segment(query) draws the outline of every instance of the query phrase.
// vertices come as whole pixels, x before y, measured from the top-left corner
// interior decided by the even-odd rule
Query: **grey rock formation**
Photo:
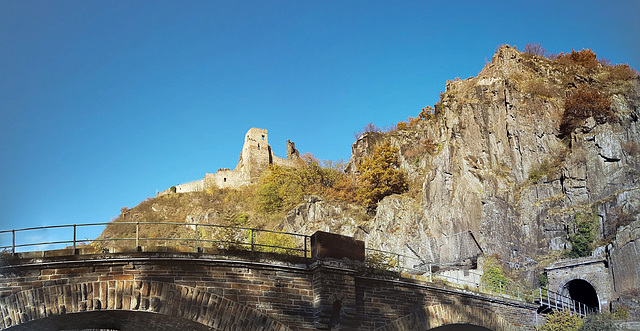
[[[472,231],[484,253],[510,261],[525,261],[534,269],[537,261],[549,261],[571,246],[568,237],[576,228],[576,213],[598,214],[599,224],[594,255],[609,257],[616,292],[640,291],[640,229],[638,221],[640,200],[640,79],[616,80],[607,75],[604,67],[592,68],[569,66],[502,46],[477,77],[448,82],[432,119],[418,121],[410,127],[385,133],[367,131],[352,145],[352,156],[345,170],[355,175],[358,162],[372,153],[374,146],[385,140],[398,148],[401,167],[407,174],[413,188],[411,194],[389,196],[379,202],[375,216],[366,220],[345,216],[345,207],[318,200],[302,204],[287,216],[287,229],[310,233],[315,229],[355,236],[366,241],[367,246],[409,255],[408,247],[412,244]],[[560,131],[565,98],[575,87],[587,85],[610,97],[612,109],[618,120],[602,124],[590,117],[563,140]],[[445,249],[456,249],[450,243]]]
[[[463,80],[449,81],[434,120],[421,122],[415,129],[384,133],[367,133],[355,142],[349,169],[353,169],[361,157],[370,154],[376,141],[387,139],[400,150],[401,165],[411,180],[422,183],[422,192],[417,202],[418,208],[412,204],[404,210],[417,211],[421,216],[402,216],[402,210],[390,215],[383,200],[375,219],[375,224],[409,223],[407,231],[397,236],[417,240],[425,236],[443,236],[470,230],[476,235],[484,251],[507,259],[516,254],[534,257],[570,247],[567,238],[576,212],[589,212],[595,207],[604,229],[611,215],[609,201],[618,200],[623,193],[637,205],[638,196],[628,193],[638,190],[638,152],[632,149],[640,141],[638,118],[640,99],[637,79],[626,89],[620,92],[588,72],[572,75],[558,70],[550,60],[521,53],[504,45],[478,76]],[[569,143],[558,138],[565,93],[586,77],[595,86],[612,94],[612,108],[619,118],[617,123],[597,124],[591,117],[571,135]],[[415,153],[421,141],[430,141],[437,145],[437,153]],[[548,82],[548,95],[541,95],[530,86],[531,82]],[[549,165],[535,181],[530,174],[544,165]]]

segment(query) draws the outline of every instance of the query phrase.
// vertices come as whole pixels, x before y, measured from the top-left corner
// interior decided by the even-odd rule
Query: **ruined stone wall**
[[[222,169],[215,173],[206,173],[204,181],[209,185],[214,186],[220,188],[234,188],[246,185],[248,181],[243,172],[226,169]]]
[[[295,148],[295,144],[287,140],[287,158],[283,159],[275,156],[268,142],[268,132],[266,129],[254,128],[250,128],[245,135],[243,147],[239,161],[235,169],[220,169],[215,173],[207,173],[202,180],[176,185],[175,190],[169,189],[160,192],[157,196],[173,193],[182,193],[198,191],[204,191],[212,187],[225,188],[235,188],[253,183],[259,178],[263,171],[267,169],[270,164],[275,164],[280,166],[293,167],[297,166],[299,161],[299,153]]]

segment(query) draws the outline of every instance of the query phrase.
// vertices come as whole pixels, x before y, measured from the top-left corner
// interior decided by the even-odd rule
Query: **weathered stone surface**
[[[506,260],[511,260],[515,254],[533,258],[570,247],[568,240],[576,212],[590,212],[595,208],[601,219],[600,239],[605,236],[603,229],[610,228],[615,221],[613,201],[630,206],[624,208],[629,214],[638,213],[638,194],[629,194],[638,190],[640,154],[637,150],[640,139],[640,85],[638,79],[625,83],[624,88],[613,85],[585,69],[577,76],[569,76],[547,59],[522,54],[504,45],[478,76],[463,80],[449,81],[434,120],[420,122],[415,129],[385,133],[366,133],[353,144],[349,170],[353,171],[361,158],[371,153],[376,143],[385,139],[398,148],[401,166],[413,181],[422,183],[421,195],[415,203],[402,203],[399,211],[391,213],[383,199],[371,227],[393,229],[392,234],[403,240],[390,240],[395,245],[429,236],[434,237],[472,230],[486,254],[496,254]],[[585,78],[592,84],[611,96],[613,110],[618,116],[618,122],[599,124],[591,118],[573,133],[568,144],[558,137],[565,93]],[[383,247],[389,242],[389,235],[380,236],[374,230],[363,237],[367,244]],[[533,92],[529,84],[545,82],[557,88],[544,95]],[[414,153],[422,141],[431,141],[437,146],[436,153]],[[530,174],[546,162],[556,167],[541,174],[537,181],[530,180]],[[403,213],[413,215],[398,218]],[[640,269],[636,261],[632,268]],[[412,225],[405,228],[403,221]]]
[[[535,330],[537,305],[491,297],[475,293],[440,287],[425,282],[364,275],[337,260],[326,265],[323,260],[305,264],[270,263],[222,259],[205,256],[196,259],[190,254],[140,253],[134,256],[123,254],[59,258],[25,262],[25,266],[0,268],[0,288],[14,288],[11,294],[0,297],[0,329],[25,330],[118,329],[127,330],[141,328],[148,330],[182,329],[197,330],[319,330],[336,329],[359,330],[400,330],[410,322],[435,327],[452,323],[469,323],[498,331],[517,330]],[[80,276],[70,271],[88,265],[96,266]],[[134,279],[119,281],[108,278],[116,274],[132,275]],[[39,275],[29,280],[21,274],[31,272]],[[57,283],[45,283],[41,280],[56,277]]]
[[[319,197],[315,196],[309,196],[307,201],[299,205],[288,213],[282,223],[282,227],[286,231],[310,235],[317,231],[322,231],[357,237],[358,229],[358,222],[357,217],[365,212],[363,209],[355,206],[342,203],[334,203],[325,201]]]
[[[614,280],[615,291],[623,294],[636,293],[640,287],[640,273],[638,270],[638,264],[640,260],[640,220],[636,220],[630,224],[619,229],[616,235],[616,240],[613,245],[611,252],[612,271]]]

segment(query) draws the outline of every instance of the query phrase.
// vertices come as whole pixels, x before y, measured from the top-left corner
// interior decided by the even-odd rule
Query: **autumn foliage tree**
[[[560,134],[562,137],[569,136],[573,130],[583,124],[588,117],[593,117],[598,124],[602,124],[606,122],[613,122],[617,119],[611,108],[611,101],[607,96],[592,88],[582,87],[570,93],[565,99],[564,110],[560,127]]]
[[[356,192],[358,200],[366,206],[373,209],[381,199],[388,195],[401,193],[407,190],[408,188],[404,172],[399,167],[398,154],[398,148],[392,147],[388,141],[383,144],[374,148],[372,155],[366,157],[357,167],[358,175],[358,188]]]
[[[596,53],[589,49],[583,49],[580,51],[576,51],[572,49],[572,53],[559,53],[556,58],[556,61],[563,63],[572,64],[577,64],[582,66],[586,68],[595,68],[598,64],[597,57]]]

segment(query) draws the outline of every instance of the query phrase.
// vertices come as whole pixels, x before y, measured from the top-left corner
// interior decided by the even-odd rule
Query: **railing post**
[[[400,254],[396,254],[397,256],[397,264],[398,274],[401,274],[402,271],[400,261]]]
[[[139,222],[136,222],[136,249],[138,249],[140,247],[139,242]]]
[[[539,290],[539,293],[540,305],[544,304],[543,303],[542,293],[542,289],[541,287],[537,290]]]
[[[251,230],[250,228],[251,242],[250,240],[251,246],[251,251],[254,252],[255,250],[255,232],[253,228]]]
[[[77,226],[75,223],[73,226],[73,255],[76,255],[76,251],[77,245],[76,247],[77,230]]]
[[[198,224],[195,224],[195,252],[198,253],[199,253],[199,244],[198,240],[199,236],[198,228]]]
[[[303,239],[304,239],[304,256],[305,258],[309,257],[307,255],[307,240],[308,236],[305,235]]]
[[[12,230],[12,254],[13,254],[17,253],[15,251],[15,230]]]
[[[432,282],[432,266],[430,262],[429,265],[429,282]]]

